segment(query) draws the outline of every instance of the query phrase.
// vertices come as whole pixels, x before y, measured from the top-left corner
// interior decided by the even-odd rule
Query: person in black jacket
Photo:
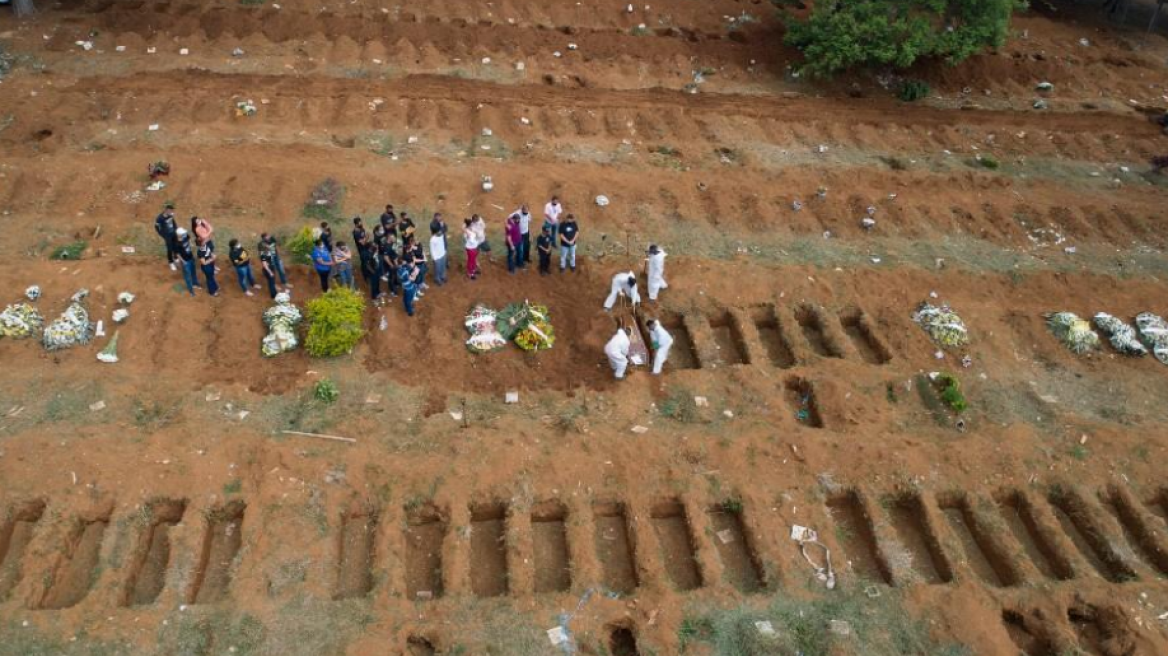
[[[155,223],[155,229],[157,234],[163,239],[166,250],[166,258],[172,271],[177,270],[175,258],[177,254],[177,248],[176,233],[178,228],[177,223],[174,217],[174,211],[175,207],[173,203],[166,203],[162,212],[157,217]]]

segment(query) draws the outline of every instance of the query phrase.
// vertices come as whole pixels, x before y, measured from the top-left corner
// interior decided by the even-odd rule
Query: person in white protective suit
[[[604,307],[606,311],[611,311],[619,296],[623,295],[629,297],[634,307],[640,303],[640,299],[635,274],[631,271],[615,274],[612,280],[611,289],[610,293],[605,302]]]
[[[609,360],[614,372],[614,377],[618,380],[623,379],[628,365],[631,342],[627,329],[623,327],[623,322],[615,334],[606,345],[604,351]]]
[[[673,338],[664,328],[658,320],[650,320],[646,323],[650,334],[650,339],[654,354],[652,374],[657,375],[661,374],[673,342]]]
[[[667,253],[661,249],[655,244],[651,244],[648,250],[648,255],[646,259],[646,266],[648,297],[650,301],[656,301],[660,290],[668,288],[668,284],[664,277],[665,260]]]

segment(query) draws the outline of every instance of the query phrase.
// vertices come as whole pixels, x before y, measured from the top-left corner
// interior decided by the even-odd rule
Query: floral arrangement
[[[927,302],[922,302],[912,317],[913,321],[919,324],[929,335],[934,342],[942,346],[955,348],[968,345],[969,341],[968,332],[960,316],[946,304],[935,306]]]
[[[71,299],[71,303],[64,313],[45,328],[42,339],[45,349],[52,351],[89,343],[92,339],[94,325],[90,322],[88,312],[84,306],[83,301],[89,294],[88,289],[80,289]]]
[[[1068,349],[1077,354],[1082,354],[1097,349],[1100,343],[1099,337],[1091,328],[1089,322],[1070,312],[1057,312],[1047,316],[1047,324],[1052,332]]]
[[[506,345],[506,341],[497,329],[498,313],[483,304],[476,304],[465,318],[464,324],[471,336],[466,342],[467,347],[470,352],[477,354],[492,352],[501,349]]]
[[[263,315],[263,321],[270,331],[263,339],[261,345],[261,353],[266,357],[273,357],[281,353],[294,350],[298,344],[298,340],[296,336],[296,328],[302,320],[302,315],[299,309],[290,303],[290,295],[285,292],[277,295],[275,299],[276,304],[265,311]]]
[[[1149,312],[1138,314],[1135,321],[1141,340],[1146,346],[1152,350],[1153,356],[1163,364],[1168,364],[1168,325],[1162,317]]]
[[[18,339],[28,338],[43,327],[44,321],[36,307],[29,303],[22,302],[12,305],[8,305],[3,312],[0,312],[0,336]]]
[[[546,321],[540,320],[531,320],[523,330],[516,334],[514,341],[523,351],[537,351],[550,349],[554,345],[555,337],[552,325]]]
[[[1106,313],[1100,312],[1094,316],[1094,324],[1109,340],[1111,344],[1118,352],[1132,356],[1143,356],[1147,354],[1147,350],[1144,345],[1140,343],[1135,330],[1130,325],[1114,316]]]

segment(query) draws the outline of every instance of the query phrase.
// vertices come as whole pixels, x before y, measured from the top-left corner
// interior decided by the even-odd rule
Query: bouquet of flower
[[[0,312],[0,336],[19,339],[28,338],[43,327],[44,321],[36,307],[29,303],[22,302],[12,305],[8,305],[3,312]]]
[[[927,302],[922,302],[912,317],[913,321],[919,324],[930,336],[933,341],[941,346],[952,347],[961,347],[969,344],[969,338],[967,330],[961,318],[946,304],[935,306]]]
[[[549,322],[547,306],[533,305],[527,301],[523,302],[510,304],[498,313],[497,326],[499,332],[506,340],[512,340],[522,331],[526,329],[530,322],[535,321]]]
[[[555,337],[552,325],[546,321],[540,320],[531,320],[523,330],[516,334],[514,341],[524,351],[536,351],[549,349],[554,345]]]
[[[1118,352],[1133,356],[1143,356],[1147,354],[1147,349],[1139,341],[1135,330],[1125,322],[1112,315],[1101,312],[1095,315],[1094,320],[1096,327],[1108,337],[1111,344]]]
[[[506,341],[499,333],[496,327],[497,323],[497,313],[485,305],[479,304],[473,307],[470,313],[465,319],[464,324],[471,336],[466,342],[467,348],[473,353],[480,354],[498,350],[506,346]]]
[[[252,100],[248,99],[249,100],[241,100],[236,102],[236,116],[253,116],[258,112],[258,108]]]
[[[1091,328],[1089,322],[1070,312],[1057,312],[1046,316],[1048,325],[1052,332],[1068,349],[1077,354],[1082,354],[1098,348],[1100,341],[1098,336]]]
[[[89,343],[93,336],[93,325],[90,321],[88,313],[82,302],[88,295],[88,290],[82,289],[71,298],[71,303],[64,313],[44,330],[43,337],[43,343],[46,349],[51,351]]]
[[[269,333],[262,339],[261,352],[265,357],[273,357],[281,353],[294,350],[298,344],[296,329],[302,319],[301,311],[290,302],[290,296],[286,292],[278,294],[275,299],[276,304],[265,311],[263,315],[263,322],[269,329]]]
[[[1168,364],[1168,325],[1163,318],[1148,311],[1137,315],[1135,322],[1141,339],[1146,346],[1152,350],[1153,356],[1163,364]]]
[[[101,350],[97,355],[97,359],[104,363],[118,363],[117,346],[119,332],[116,330],[114,335],[106,347]]]

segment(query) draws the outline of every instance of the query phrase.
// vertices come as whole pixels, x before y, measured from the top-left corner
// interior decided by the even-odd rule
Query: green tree
[[[858,66],[879,65],[907,68],[920,58],[941,58],[953,65],[988,47],[998,48],[1005,43],[1012,13],[1027,6],[1025,0],[818,0],[810,15],[804,19],[788,14],[785,20],[787,28],[785,43],[801,50],[805,60],[799,71],[823,78]]]

